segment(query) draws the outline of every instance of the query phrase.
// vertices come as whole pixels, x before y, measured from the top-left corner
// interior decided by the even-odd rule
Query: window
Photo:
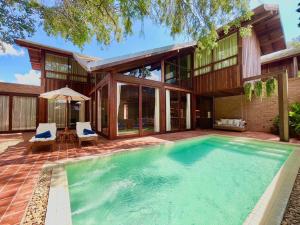
[[[181,55],[167,59],[165,61],[165,83],[172,84],[174,84],[186,87],[190,87],[191,81],[190,83],[191,73],[191,64],[192,56],[191,54],[187,54],[185,55]]]
[[[142,128],[143,134],[148,133],[158,132],[160,131],[159,122],[160,115],[159,108],[159,89],[150,87],[142,87]]]
[[[218,46],[212,51],[209,50],[195,51],[194,64],[195,71],[194,74],[196,76],[210,72],[213,70],[216,70],[228,67],[237,64],[237,56],[238,52],[237,39],[237,33],[235,33],[218,41]]]
[[[46,53],[46,58],[45,63],[46,77],[49,78],[61,79],[66,80],[67,78],[67,73],[69,72],[68,59],[67,57],[60,56]]]
[[[191,94],[177,91],[170,90],[166,90],[166,131],[175,131],[189,129],[191,128],[191,105],[190,98]]]
[[[191,77],[191,55],[189,54],[190,55],[186,55],[179,58],[179,63],[180,75],[180,79],[182,80],[186,80]]]
[[[0,95],[0,131],[8,131],[9,129],[9,96]]]
[[[79,64],[72,58],[67,57],[63,56],[46,53],[45,65],[46,75],[47,78],[52,78],[57,79],[66,80],[68,76],[70,80],[74,81],[83,82],[87,82],[87,71]]]
[[[150,80],[161,81],[161,66],[160,62],[146,66],[126,71],[120,72],[124,75],[131,76],[138,78],[146,79]]]
[[[48,122],[51,123],[56,123],[58,129],[59,128],[64,128],[66,119],[65,117],[66,109],[66,101],[60,100],[48,100]]]
[[[118,115],[117,124],[117,136],[126,135],[138,134],[139,132],[139,86],[121,83],[117,83],[117,111]],[[127,111],[124,109],[126,104],[127,105]],[[128,114],[124,116],[124,112]]]
[[[195,76],[196,76],[207,73],[211,71],[211,65],[210,65],[212,61],[212,51],[210,50],[200,50],[202,51],[196,50],[195,53],[194,61],[195,73],[194,71]]]
[[[36,113],[37,99],[38,98],[34,97],[13,96],[12,117],[12,130],[22,130],[35,129],[36,127]]]
[[[165,82],[171,84],[176,84],[177,78],[177,58],[172,58],[165,61]]]

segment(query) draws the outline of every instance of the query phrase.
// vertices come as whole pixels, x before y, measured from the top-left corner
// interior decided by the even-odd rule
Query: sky
[[[109,46],[101,47],[95,40],[88,44],[81,50],[77,47],[59,37],[47,36],[41,27],[39,27],[33,37],[29,38],[29,40],[64,49],[102,58],[108,58],[136,52],[149,49],[177,43],[190,41],[187,36],[182,35],[175,38],[171,37],[167,28],[153,23],[147,19],[144,23],[143,34],[140,33],[141,27],[140,23],[134,23],[133,35],[123,39],[121,42],[112,42]],[[18,46],[6,45],[6,52],[4,53],[0,51],[0,82],[7,82],[27,84],[38,85],[40,84],[40,72],[32,70],[27,50]],[[300,2],[296,0],[251,0],[251,9],[263,3],[274,3],[279,5],[280,9],[281,19],[284,30],[286,41],[289,41],[300,35],[300,28],[296,27],[299,21],[300,14],[296,12],[297,4]]]

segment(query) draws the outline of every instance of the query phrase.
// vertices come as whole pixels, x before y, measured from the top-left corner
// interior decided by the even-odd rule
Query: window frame
[[[211,50],[211,58],[210,63],[207,64],[200,67],[198,67],[194,68],[194,77],[205,75],[215,71],[221,70],[229,67],[238,65],[238,56],[239,52],[238,47],[238,43],[239,37],[237,32],[235,32],[217,41],[219,42],[225,39],[228,39],[233,36],[236,35],[236,54],[228,56],[229,57],[214,61],[216,52],[215,53],[216,49]],[[222,66],[219,68],[215,68],[218,64],[226,62],[227,61],[229,61],[229,65],[225,66],[220,65]],[[204,69],[206,68],[210,68],[209,71],[201,73],[200,70]],[[235,63],[230,63],[231,60],[235,61]],[[195,55],[194,57],[194,61],[197,60]],[[198,53],[194,52],[194,55]],[[195,61],[194,64],[195,66]]]

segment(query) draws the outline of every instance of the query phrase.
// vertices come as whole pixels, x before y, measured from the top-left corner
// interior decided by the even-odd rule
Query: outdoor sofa
[[[245,120],[241,119],[219,119],[218,121],[217,119],[214,125],[214,129],[224,130],[237,131],[242,132],[247,130],[247,124]]]

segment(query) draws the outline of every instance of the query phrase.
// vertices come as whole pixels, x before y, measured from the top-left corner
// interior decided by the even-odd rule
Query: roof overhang
[[[300,47],[292,47],[294,48],[290,48],[279,51],[266,55],[265,55],[261,57],[261,61],[262,65],[274,62],[283,60],[292,58],[296,56],[300,56]]]
[[[285,39],[284,32],[281,21],[279,9],[279,6],[274,4],[263,4],[253,10],[254,14],[251,24],[258,38],[260,45],[262,55],[268,54],[274,52],[284,49],[286,49],[286,44]]]
[[[87,70],[88,68],[87,64],[92,61],[98,60],[102,60],[101,59],[96,57],[88,56],[74,52],[46,45],[31,41],[22,39],[19,39],[15,40],[16,45],[17,44],[28,49],[28,52],[31,64],[33,69],[36,70],[41,70],[41,64],[42,50],[44,50],[51,53],[60,54],[66,56],[74,57],[74,58],[81,66]]]

